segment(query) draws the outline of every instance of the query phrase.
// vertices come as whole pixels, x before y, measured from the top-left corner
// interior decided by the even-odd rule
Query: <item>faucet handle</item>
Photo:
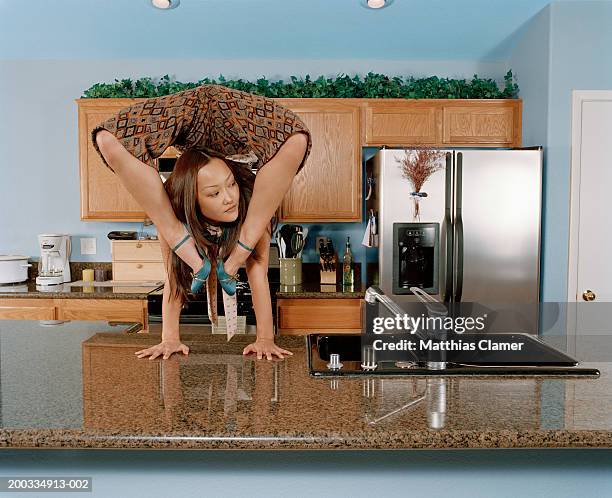
[[[340,361],[340,359],[339,354],[330,354],[330,361],[327,365],[328,369],[336,370],[340,369],[344,366],[343,365]]]

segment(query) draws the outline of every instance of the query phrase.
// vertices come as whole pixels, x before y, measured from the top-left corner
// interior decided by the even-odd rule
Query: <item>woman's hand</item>
[[[278,356],[280,359],[284,359],[285,355],[290,356],[294,354],[277,346],[274,342],[274,338],[257,338],[255,342],[245,347],[243,351],[243,355],[246,355],[250,353],[257,353],[257,360],[262,359],[263,355],[265,354],[268,360],[272,360],[274,355]]]
[[[141,358],[149,356],[149,361],[163,354],[163,359],[169,358],[174,352],[181,352],[186,355],[189,353],[189,347],[183,344],[179,341],[173,341],[163,340],[160,344],[135,352],[138,358]]]

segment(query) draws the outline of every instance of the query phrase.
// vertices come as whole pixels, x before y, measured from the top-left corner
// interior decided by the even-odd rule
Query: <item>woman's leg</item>
[[[116,137],[106,130],[101,130],[96,135],[96,141],[105,159],[118,176],[122,184],[134,198],[153,222],[162,237],[169,243],[170,247],[174,247],[187,233],[184,226],[176,217],[158,172],[129,153]],[[177,255],[195,271],[199,270],[202,265],[202,259],[199,255],[191,237],[177,251]]]
[[[269,161],[257,172],[252,195],[247,211],[246,218],[241,229],[239,240],[250,247],[254,247],[262,236],[276,210],[289,189],[306,152],[308,139],[305,133],[298,133],[288,138],[273,158]],[[225,271],[231,275],[235,274],[251,253],[237,244],[224,264]]]

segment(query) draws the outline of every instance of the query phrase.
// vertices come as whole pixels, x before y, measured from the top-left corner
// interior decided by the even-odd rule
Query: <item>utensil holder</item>
[[[297,285],[302,283],[302,258],[279,258],[280,274],[280,284],[285,285]]]

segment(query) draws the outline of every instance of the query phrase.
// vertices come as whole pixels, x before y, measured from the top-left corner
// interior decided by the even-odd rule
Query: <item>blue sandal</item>
[[[196,249],[201,257],[203,258],[203,265],[194,275],[192,271],[193,280],[191,286],[191,292],[196,295],[202,288],[208,277],[210,273],[211,268],[211,264],[209,260],[206,255],[201,253],[199,249],[196,244]],[[183,239],[172,248],[172,251],[176,253],[176,250],[186,242],[192,236],[190,231],[186,223],[183,223],[188,233]]]
[[[224,291],[230,296],[233,296],[236,292],[236,286],[239,279],[239,274],[237,273],[234,275],[229,275],[224,269],[223,264],[223,260],[220,258],[218,258],[217,263],[217,274],[219,282]],[[242,247],[250,252],[254,250],[239,240],[236,242]]]

